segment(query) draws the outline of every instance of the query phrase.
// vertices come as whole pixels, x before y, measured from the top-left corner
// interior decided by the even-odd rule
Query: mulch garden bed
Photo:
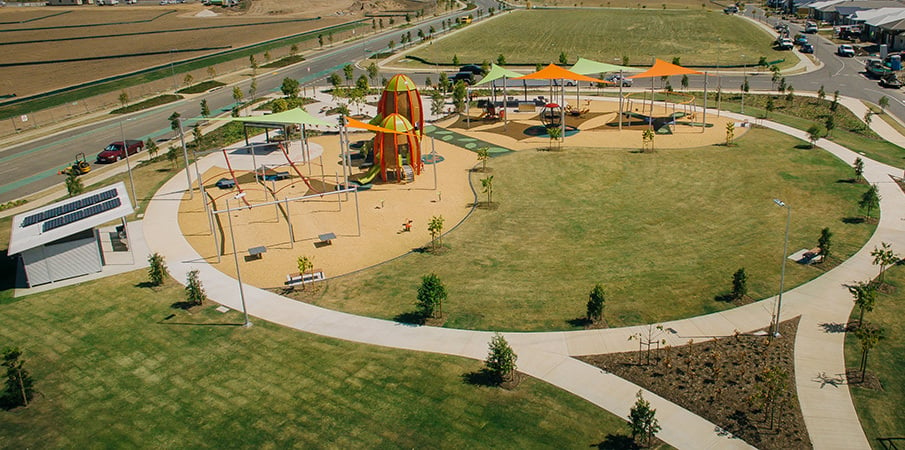
[[[706,342],[673,348],[666,347],[635,352],[579,357],[579,359],[641,386],[707,419],[733,435],[760,449],[792,449],[812,447],[805,426],[796,394],[794,378],[794,345],[798,322],[797,318],[779,324],[781,337],[770,342],[766,334],[739,334]],[[769,368],[786,373],[785,380],[777,390],[772,427],[768,408],[761,399],[768,385],[765,371]]]

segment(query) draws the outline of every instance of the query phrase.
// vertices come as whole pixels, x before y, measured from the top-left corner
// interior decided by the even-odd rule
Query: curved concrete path
[[[870,449],[860,425],[847,387],[831,380],[844,374],[843,334],[830,332],[824,325],[846,323],[853,304],[844,283],[872,278],[877,272],[869,253],[880,242],[889,242],[896,248],[905,248],[905,223],[900,218],[905,210],[905,197],[889,176],[901,170],[865,159],[865,177],[880,187],[882,216],[876,232],[864,247],[850,259],[822,276],[784,294],[782,318],[801,316],[795,350],[796,384],[806,424],[814,447],[820,449]],[[520,371],[572,392],[621,417],[627,416],[639,386],[576,360],[571,356],[630,351],[634,349],[627,337],[647,327],[637,327],[565,332],[504,333],[519,357],[518,365]],[[246,284],[244,288],[249,313],[255,317],[307,332],[351,341],[397,348],[448,354],[483,360],[493,333],[409,325],[339,312],[284,298]],[[177,280],[184,280],[188,271],[197,269],[211,299],[237,310],[241,310],[236,280],[210,267],[173,226],[186,185],[184,177],[174,177],[159,190],[149,205],[144,220],[145,237],[151,249],[166,257],[172,276]],[[672,346],[684,345],[691,339],[697,341],[760,329],[769,325],[774,298],[769,298],[749,305],[718,313],[663,323],[665,328],[674,330],[666,338]],[[657,437],[678,448],[751,448],[746,443],[726,435],[712,423],[646,390],[645,396],[657,410],[662,430]],[[817,144],[849,164],[859,155],[829,141],[821,140]],[[807,140],[805,132],[767,121],[756,121],[764,126]],[[754,118],[723,112],[721,114],[754,122]]]

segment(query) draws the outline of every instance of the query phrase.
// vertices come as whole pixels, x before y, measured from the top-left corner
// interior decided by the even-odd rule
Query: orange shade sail
[[[701,75],[704,73],[691,69],[669,63],[660,59],[656,59],[654,65],[646,71],[626,78],[646,78],[678,75],[691,74]]]
[[[345,118],[346,126],[353,128],[360,129],[364,129],[369,131],[386,133],[399,134],[409,135],[414,136],[418,136],[418,132],[403,132],[389,129],[374,125],[369,124],[355,119],[347,116]]]
[[[540,79],[549,80],[564,79],[578,81],[609,83],[609,82],[584,75],[579,74],[552,64],[537,72],[512,79]]]

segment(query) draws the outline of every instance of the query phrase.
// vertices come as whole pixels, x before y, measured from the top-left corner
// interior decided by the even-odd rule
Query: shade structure
[[[398,114],[406,118],[408,122],[419,130],[424,130],[424,125],[423,108],[420,94],[413,80],[404,74],[396,74],[388,81],[378,104],[378,118],[382,119],[387,117],[391,114]]]
[[[654,65],[646,71],[629,77],[627,78],[645,78],[669,76],[691,74],[702,75],[705,73],[670,63],[656,58]]]
[[[579,74],[553,64],[549,64],[548,66],[534,73],[514,78],[515,79],[539,79],[552,80],[561,79],[577,81],[596,82],[606,83],[605,81],[585,75]]]
[[[575,73],[584,75],[614,72],[635,73],[644,71],[644,69],[633,67],[616,65],[607,63],[599,62],[583,58],[579,58],[579,60],[572,66],[570,70]]]
[[[358,129],[362,129],[370,131],[394,134],[409,134],[416,137],[421,136],[413,130],[407,131],[400,131],[370,124],[358,120],[351,117],[345,116],[346,126]]]
[[[505,78],[514,78],[519,77],[523,74],[509,70],[495,64],[491,64],[491,69],[481,80],[474,85],[480,85],[484,84],[489,83],[498,79]]]
[[[421,170],[420,134],[415,132],[414,126],[403,116],[392,112],[381,123],[380,127],[390,132],[378,131],[374,139],[374,165],[379,164],[381,180],[387,181],[387,171],[393,171],[397,181],[405,180],[406,167],[410,169],[414,175],[419,175]]]
[[[264,123],[289,125],[296,124],[330,126],[336,126],[312,115],[300,107],[296,108],[278,113],[268,114],[261,116],[250,116],[231,118],[213,118],[207,120],[225,120],[252,123]]]

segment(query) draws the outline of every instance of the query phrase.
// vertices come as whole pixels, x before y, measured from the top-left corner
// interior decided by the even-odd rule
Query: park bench
[[[303,274],[299,273],[300,272],[292,273],[287,275],[287,280],[286,285],[291,286],[309,283],[317,281],[321,281],[325,279],[324,273],[322,269],[314,269],[310,272],[307,272]]]
[[[336,235],[332,232],[322,234],[318,235],[319,242],[323,245],[331,245],[333,239],[336,239]]]
[[[248,249],[248,253],[250,258],[255,259],[261,259],[263,255],[267,250],[265,246],[255,246],[257,247],[252,247]]]

